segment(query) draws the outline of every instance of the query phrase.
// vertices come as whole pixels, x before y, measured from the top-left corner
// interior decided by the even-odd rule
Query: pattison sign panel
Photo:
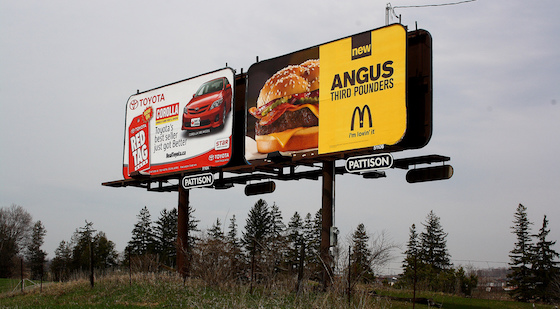
[[[405,134],[407,126],[406,84],[407,34],[405,28],[399,23],[276,58],[253,64],[248,71],[247,98],[246,157],[248,161],[266,158],[267,154],[276,151],[288,154],[299,152],[317,151],[319,155],[399,143]]]
[[[130,179],[131,174],[137,173],[149,175],[156,175],[209,167],[218,167],[226,165],[230,160],[232,152],[231,142],[233,129],[233,120],[232,111],[234,94],[232,84],[234,80],[234,71],[227,68],[130,96],[126,104],[126,118],[123,163],[123,176]]]

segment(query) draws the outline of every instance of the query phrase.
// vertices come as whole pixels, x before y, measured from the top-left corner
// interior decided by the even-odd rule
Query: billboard
[[[266,158],[269,153],[278,152],[285,155],[301,152],[315,151],[320,155],[395,144],[402,140],[407,128],[407,31],[401,24],[395,24],[290,54],[254,64],[248,70],[246,105],[248,114],[246,124],[245,157],[249,162]]]
[[[233,112],[234,100],[234,71],[228,68],[216,71],[130,96],[126,104],[126,118],[123,163],[123,177],[129,178],[133,175],[156,175],[210,167],[218,167],[226,165],[230,160],[232,152]]]

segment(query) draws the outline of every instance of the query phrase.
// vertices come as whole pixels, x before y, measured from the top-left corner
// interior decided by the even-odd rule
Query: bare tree
[[[18,205],[13,204],[8,208],[0,208],[0,277],[7,277],[11,276],[14,265],[12,260],[26,247],[30,240],[33,224],[31,215],[22,207]]]

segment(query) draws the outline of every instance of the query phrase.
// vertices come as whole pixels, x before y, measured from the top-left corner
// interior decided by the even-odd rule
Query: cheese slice
[[[287,143],[290,139],[296,132],[302,130],[303,128],[301,127],[297,127],[299,128],[290,129],[280,132],[279,132],[268,134],[272,137],[276,138],[283,148],[284,147],[285,147]]]

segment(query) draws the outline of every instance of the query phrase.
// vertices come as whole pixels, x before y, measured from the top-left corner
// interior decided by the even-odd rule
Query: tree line
[[[216,284],[227,282],[261,282],[270,285],[274,280],[291,278],[321,280],[325,263],[320,257],[321,227],[321,211],[303,216],[296,211],[285,225],[281,210],[275,203],[271,206],[262,198],[251,207],[241,233],[235,214],[230,218],[227,228],[218,218],[207,231],[200,231],[193,207],[189,207],[189,234],[187,251],[178,253],[186,256],[188,263],[188,275]],[[163,209],[155,221],[146,206],[141,209],[124,252],[120,255],[115,249],[115,244],[101,231],[95,231],[92,222],[86,221],[84,226],[76,229],[69,241],[62,240],[55,251],[55,257],[47,263],[46,254],[41,248],[47,230],[40,221],[33,221],[31,215],[19,205],[0,209],[0,277],[10,277],[18,274],[18,264],[25,260],[31,278],[37,279],[43,276],[48,264],[52,281],[69,280],[73,274],[87,271],[92,265],[98,272],[117,267],[127,267],[138,271],[175,270],[177,254],[177,208]],[[462,267],[454,268],[447,247],[447,236],[437,215],[431,210],[422,224],[424,229],[418,232],[416,224],[412,224],[397,287],[468,294],[478,285],[476,274],[467,274]],[[559,286],[558,253],[552,249],[556,242],[548,240],[549,230],[546,214],[538,233],[532,235],[525,205],[519,205],[514,216],[512,231],[516,236],[514,248],[510,253],[511,260],[507,276],[512,296],[521,301],[536,300],[549,301],[557,299]],[[373,237],[361,222],[348,238],[348,252],[340,245],[333,251],[336,255],[334,273],[348,282],[349,289],[359,282],[373,282],[379,274],[380,268],[393,258],[391,252],[398,247],[385,238],[383,233]]]

